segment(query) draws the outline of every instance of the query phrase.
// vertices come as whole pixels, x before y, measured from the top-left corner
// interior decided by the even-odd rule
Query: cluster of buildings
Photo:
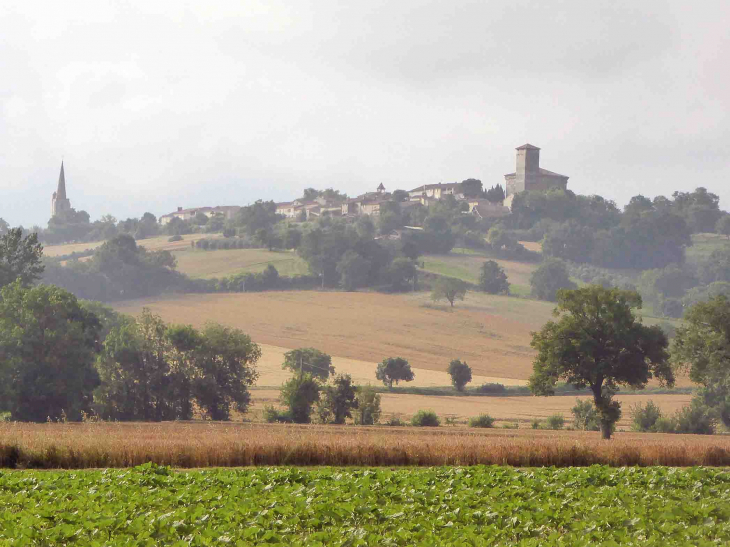
[[[515,195],[521,192],[536,190],[543,191],[555,188],[566,189],[569,177],[540,168],[540,148],[527,144],[517,148],[515,172],[504,175],[505,183],[505,200],[501,203],[494,203],[485,199],[464,197],[461,183],[431,184],[422,185],[407,192],[408,198],[399,202],[401,210],[419,206],[427,206],[448,196],[467,204],[469,213],[481,218],[495,218],[508,215]],[[380,216],[382,205],[394,200],[393,193],[387,192],[382,182],[375,190],[350,199],[332,199],[321,197],[311,200],[300,199],[276,204],[276,213],[290,219],[306,220],[324,215],[337,216]],[[190,220],[200,213],[210,218],[220,214],[227,220],[233,219],[239,210],[239,206],[217,206],[184,209],[180,207],[175,211],[160,217],[159,221],[163,226],[176,218],[183,220]],[[52,196],[52,217],[71,208],[70,201],[66,195],[64,168],[62,162],[57,191]]]

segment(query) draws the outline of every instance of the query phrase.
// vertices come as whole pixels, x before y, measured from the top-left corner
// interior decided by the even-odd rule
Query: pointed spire
[[[65,180],[64,167],[63,160],[62,163],[58,183],[58,187],[56,195],[57,199],[62,200],[67,199],[66,194]]]

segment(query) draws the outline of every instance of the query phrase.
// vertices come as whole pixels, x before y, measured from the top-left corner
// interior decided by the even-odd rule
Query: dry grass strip
[[[58,424],[0,424],[0,466],[8,468],[94,468],[135,466],[149,461],[181,468],[280,465],[318,466],[420,466],[493,464],[517,466],[585,466],[595,464],[618,466],[644,466],[657,465],[680,466],[730,466],[730,437],[618,433],[612,441],[603,441],[593,432],[558,432],[523,430],[472,430],[464,428],[441,428],[435,429],[335,426],[301,426],[257,424],[187,422],[154,424],[126,423]]]

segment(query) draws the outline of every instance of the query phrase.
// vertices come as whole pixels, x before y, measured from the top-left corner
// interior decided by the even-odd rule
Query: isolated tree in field
[[[323,388],[320,400],[320,405],[326,409],[326,414],[330,416],[334,424],[344,424],[346,419],[352,417],[352,411],[358,407],[356,386],[352,382],[351,374],[343,374],[336,377],[331,384]]]
[[[561,289],[573,289],[577,286],[570,280],[567,268],[564,262],[558,259],[549,259],[542,262],[540,266],[531,274],[530,282],[533,296],[542,300],[555,301],[557,297],[557,291]]]
[[[310,423],[313,407],[320,399],[320,394],[321,386],[318,380],[309,373],[294,376],[282,385],[280,396],[280,400],[288,409],[289,414],[293,422],[298,423]]]
[[[479,288],[483,291],[490,294],[509,294],[509,284],[503,268],[495,261],[491,260],[487,260],[482,266],[480,271]]]
[[[471,382],[472,378],[472,373],[471,369],[466,362],[462,362],[459,360],[455,359],[450,362],[447,372],[451,377],[453,386],[459,391],[463,391],[467,383]]]
[[[413,381],[415,376],[407,360],[399,357],[385,359],[377,365],[376,378],[382,381],[384,385],[392,389],[394,381],[396,385],[401,381]]]
[[[452,308],[456,300],[464,300],[467,290],[467,284],[464,282],[458,279],[447,277],[439,277],[433,282],[431,296],[432,300],[436,302],[443,299],[448,300]]]
[[[344,289],[348,291],[353,291],[366,285],[368,281],[370,266],[370,262],[354,251],[347,250],[337,264],[336,270],[340,277],[340,281]]]
[[[38,241],[38,237],[36,233],[23,237],[23,232],[21,228],[17,228],[8,230],[0,236],[0,288],[12,283],[19,278],[22,286],[27,287],[39,279],[44,270],[41,260],[43,252],[43,247]]]
[[[600,420],[603,439],[610,439],[613,424],[621,417],[620,403],[612,399],[621,384],[642,390],[650,379],[656,378],[663,384],[674,385],[674,376],[668,361],[667,338],[659,326],[646,327],[633,315],[632,308],[641,308],[641,298],[636,292],[604,288],[596,285],[574,290],[560,290],[557,295],[558,305],[554,312],[558,320],[548,322],[539,332],[533,333],[532,346],[538,353],[533,365],[534,371],[530,379],[530,388],[535,395],[552,395],[557,381],[563,380],[577,388],[590,388]]]
[[[308,373],[317,378],[327,381],[330,375],[335,373],[335,369],[332,365],[331,356],[314,348],[299,348],[286,353],[284,362],[281,368],[290,370],[300,375]]]
[[[10,411],[13,420],[42,422],[48,419],[55,420],[65,417],[71,420],[81,420],[81,413],[90,411],[93,391],[99,384],[99,376],[94,366],[94,360],[99,348],[100,321],[94,314],[81,307],[75,296],[64,290],[53,286],[23,287],[20,279],[0,290],[0,409]]]
[[[730,214],[726,214],[721,217],[717,221],[715,230],[717,234],[725,235],[730,240]]]
[[[684,325],[678,328],[672,346],[672,360],[674,365],[681,370],[688,370],[691,380],[703,386],[698,395],[707,405],[715,410],[725,426],[730,428],[730,298],[721,294],[706,302],[701,302],[691,307],[684,315]]]
[[[354,418],[357,425],[373,425],[378,423],[381,413],[381,396],[371,385],[357,387],[357,411]]]

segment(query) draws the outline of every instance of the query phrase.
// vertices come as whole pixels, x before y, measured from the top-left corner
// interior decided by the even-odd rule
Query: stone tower
[[[53,193],[52,202],[52,217],[58,214],[71,209],[70,199],[67,199],[65,181],[64,166],[62,161],[58,183],[57,191]]]
[[[526,144],[517,148],[516,163],[515,183],[514,193],[518,193],[535,187],[539,184],[540,174],[539,162],[540,148],[534,146],[530,144]]]

